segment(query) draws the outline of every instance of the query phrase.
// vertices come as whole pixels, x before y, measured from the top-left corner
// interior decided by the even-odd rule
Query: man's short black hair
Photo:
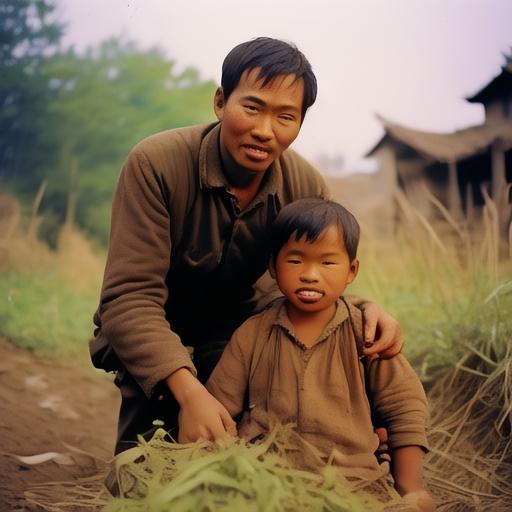
[[[275,262],[279,252],[293,235],[297,241],[306,233],[306,241],[311,242],[315,241],[319,235],[332,225],[337,226],[341,229],[344,244],[351,263],[356,257],[360,231],[360,227],[355,217],[348,210],[338,203],[318,198],[296,200],[285,206],[280,212],[270,228],[269,235],[270,250]]]
[[[303,54],[295,45],[281,40],[265,37],[258,38],[239,44],[230,51],[223,62],[221,83],[225,102],[237,86],[244,71],[249,71],[256,68],[260,68],[258,79],[262,79],[264,86],[268,84],[277,76],[294,74],[297,79],[303,78],[304,84],[304,95],[301,114],[303,120],[307,110],[315,101],[317,93],[317,81],[309,62]]]

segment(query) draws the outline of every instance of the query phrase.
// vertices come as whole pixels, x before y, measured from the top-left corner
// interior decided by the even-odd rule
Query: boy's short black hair
[[[276,76],[294,74],[297,79],[303,78],[304,84],[304,95],[302,107],[302,121],[307,110],[315,101],[317,93],[317,81],[309,62],[303,54],[295,45],[281,40],[265,37],[258,38],[239,44],[230,51],[223,62],[221,83],[225,102],[237,86],[244,71],[249,71],[256,68],[260,68],[258,79],[263,79],[264,86],[271,82]]]
[[[360,231],[360,227],[355,217],[348,210],[338,203],[318,198],[310,198],[295,201],[285,206],[279,213],[269,231],[270,250],[275,262],[279,252],[292,236],[298,241],[305,233],[307,242],[314,242],[319,235],[332,225],[338,226],[342,230],[344,244],[351,263],[356,257]]]

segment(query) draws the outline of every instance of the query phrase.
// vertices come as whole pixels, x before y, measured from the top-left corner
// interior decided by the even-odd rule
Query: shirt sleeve
[[[369,397],[372,410],[387,429],[390,449],[394,449],[405,446],[417,445],[428,451],[426,432],[427,410],[427,400],[421,383],[410,364],[401,353],[390,359],[377,359],[369,363],[368,373]]]
[[[169,209],[163,194],[160,179],[143,150],[135,148],[129,156],[121,172],[113,202],[109,248],[98,314],[100,335],[105,338],[129,373],[133,376],[148,397],[153,393],[155,385],[181,367],[185,367],[196,373],[189,354],[177,334],[173,332],[166,318],[165,307],[168,296],[168,290],[165,280],[170,268],[171,254],[170,223]]]
[[[243,411],[245,395],[247,390],[249,379],[249,366],[253,349],[254,336],[251,336],[251,330],[249,326],[252,322],[249,320],[236,330],[226,347],[218,363],[214,369],[206,384],[208,391],[224,405],[233,418]]]

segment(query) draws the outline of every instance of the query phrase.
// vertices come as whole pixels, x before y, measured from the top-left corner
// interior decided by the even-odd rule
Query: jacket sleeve
[[[172,331],[165,314],[165,306],[168,296],[166,281],[171,259],[170,216],[160,177],[156,173],[144,151],[136,147],[129,156],[121,172],[113,202],[109,248],[99,308],[95,318],[98,324],[96,335],[102,337],[112,348],[121,362],[138,383],[149,398],[156,384],[181,367],[187,367],[195,374],[195,370],[188,352],[177,334]]]
[[[224,405],[233,418],[243,411],[245,397],[249,380],[249,368],[254,346],[253,348],[254,334],[252,337],[250,326],[252,322],[249,320],[236,330],[226,347],[219,361],[213,371],[206,384],[208,391]]]
[[[421,383],[408,361],[401,353],[392,358],[385,360],[378,359],[370,362],[367,375],[369,388],[368,393],[372,410],[382,422],[388,433],[390,449],[394,449],[405,446],[416,445],[427,451],[428,447],[426,435],[427,407],[427,400]]]

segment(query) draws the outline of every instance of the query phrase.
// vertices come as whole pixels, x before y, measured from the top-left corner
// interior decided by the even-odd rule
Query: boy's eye
[[[323,264],[326,265],[336,265],[337,263],[333,261],[324,261]]]
[[[301,261],[296,259],[291,259],[287,260],[287,264],[288,263],[296,265],[301,263]]]

